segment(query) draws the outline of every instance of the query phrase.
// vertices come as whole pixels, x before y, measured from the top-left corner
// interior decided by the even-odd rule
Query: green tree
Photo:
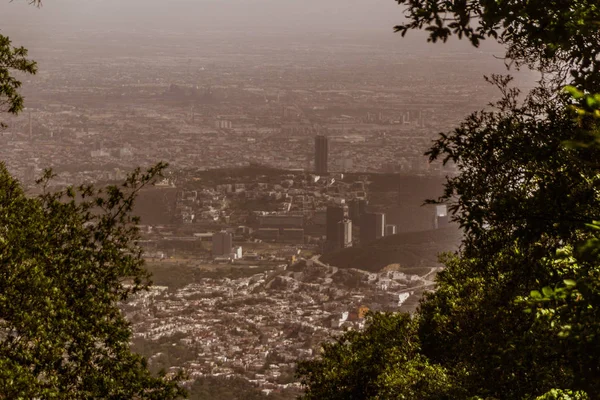
[[[15,72],[29,74],[35,74],[37,71],[37,63],[27,58],[29,52],[23,47],[14,47],[9,37],[0,34],[0,112],[6,112],[14,114],[18,114],[23,109],[24,101],[23,97],[19,91],[23,83],[14,75]],[[31,0],[28,4],[41,5],[41,0]],[[0,128],[6,127],[4,123],[0,120]]]
[[[532,287],[553,285],[569,277],[581,266],[554,261],[555,253],[567,244],[574,245],[587,236],[585,224],[597,218],[600,208],[598,168],[599,149],[567,146],[565,142],[583,140],[591,131],[572,117],[567,100],[542,87],[534,90],[522,104],[517,101],[517,91],[505,89],[507,80],[496,81],[503,90],[503,97],[494,110],[474,114],[452,133],[441,137],[430,151],[432,159],[443,157],[456,163],[462,171],[459,175],[448,180],[442,202],[450,203],[456,219],[465,230],[462,252],[446,261],[446,270],[438,276],[437,292],[426,296],[418,317],[421,321],[420,333],[424,355],[450,369],[467,366],[469,372],[460,384],[474,394],[503,398],[520,398],[527,395],[539,395],[555,387],[591,390],[595,371],[582,372],[583,360],[564,342],[551,335],[550,327],[537,321],[533,315],[523,313],[523,307],[514,300],[529,293]]]
[[[368,315],[368,325],[364,331],[350,330],[330,343],[324,345],[321,357],[316,360],[300,362],[297,371],[307,389],[303,397],[307,400],[316,399],[414,399],[448,399],[451,390],[445,370],[437,365],[432,365],[419,353],[420,345],[415,323],[408,314],[386,314],[376,313]]]
[[[552,337],[559,338],[560,343],[569,349],[569,354],[577,360],[576,374],[578,379],[584,382],[591,382],[586,385],[589,393],[600,393],[600,384],[596,382],[600,372],[598,357],[600,349],[600,238],[597,234],[600,230],[600,221],[587,224],[590,233],[589,237],[574,246],[570,245],[559,249],[551,261],[556,265],[565,265],[571,272],[568,279],[532,291],[519,301],[529,305],[528,312],[535,312],[537,325],[543,326]],[[588,126],[593,119],[600,119],[600,95],[587,95],[573,88],[567,89],[580,103],[575,108],[579,121]],[[587,140],[567,143],[570,148],[599,148],[600,131],[595,129]]]
[[[142,265],[141,248],[137,246],[138,232],[135,226],[137,219],[131,215],[133,202],[139,190],[161,173],[167,165],[159,164],[143,173],[138,168],[122,185],[96,189],[91,186],[70,187],[64,190],[35,197],[27,197],[18,183],[0,162],[0,399],[81,399],[85,398],[124,399],[176,399],[186,394],[179,384],[181,373],[166,377],[164,373],[157,377],[150,374],[146,360],[130,351],[131,327],[120,312],[119,304],[150,285],[149,275]],[[16,114],[23,109],[23,98],[19,91],[21,83],[14,73],[36,74],[37,64],[27,58],[27,49],[14,46],[7,36],[0,35],[0,111]],[[47,184],[53,175],[48,171],[40,183]],[[30,4],[40,5],[40,0],[30,0]]]
[[[600,36],[600,4],[594,0],[394,0],[405,7],[406,22],[394,28],[404,36],[409,30],[424,29],[429,32],[429,40],[435,42],[439,40],[445,41],[453,35],[468,39],[475,47],[487,38],[493,38],[507,47],[506,59],[508,64],[526,65],[543,72],[554,73],[559,82],[566,80],[570,76],[578,87],[596,92],[600,81],[600,65],[598,64]]]
[[[34,74],[37,72],[37,64],[27,58],[28,53],[26,49],[22,47],[14,47],[9,37],[0,34],[0,112],[7,112],[16,114],[23,110],[24,99],[18,90],[23,83],[13,75],[15,70],[23,73]],[[0,120],[0,128],[6,126]]]
[[[588,400],[589,396],[583,392],[574,392],[570,390],[562,390],[552,389],[552,390],[543,395],[536,398],[536,400]]]
[[[533,11],[532,6],[541,7],[541,3],[533,1],[526,4],[481,2],[477,11],[480,35],[486,29],[500,29],[500,39],[508,45],[508,57],[518,62],[536,66],[544,71],[571,71],[571,77],[558,73],[559,79],[544,80],[520,103],[517,90],[508,88],[508,79],[492,78],[502,91],[502,98],[494,110],[474,114],[452,133],[442,135],[429,152],[430,158],[456,162],[461,174],[448,180],[442,202],[450,203],[456,219],[466,231],[461,253],[446,260],[447,269],[438,276],[437,291],[425,297],[418,315],[424,354],[450,370],[467,370],[456,382],[471,395],[498,398],[532,398],[557,387],[598,393],[598,349],[579,336],[570,341],[560,339],[554,322],[525,313],[520,298],[537,286],[548,289],[574,275],[587,274],[594,270],[594,264],[582,259],[577,263],[556,257],[557,252],[589,238],[586,222],[597,219],[599,208],[598,147],[571,145],[588,141],[597,129],[596,121],[574,119],[570,98],[557,93],[559,84],[569,82],[585,89],[596,88],[599,76],[596,61],[600,47],[598,29],[590,29],[590,21],[599,21],[600,11],[596,5],[578,1],[544,2],[544,12]],[[463,2],[443,2],[452,18],[460,18]],[[437,23],[431,29],[432,41],[437,31],[444,38]],[[554,16],[556,11],[562,14],[551,23],[544,15]]]
[[[144,173],[136,170],[121,187],[113,186],[102,189],[84,186],[33,197],[27,197],[17,183],[0,164],[0,392],[2,398],[13,399],[53,398],[62,399],[100,398],[111,399],[175,399],[185,393],[178,385],[181,375],[153,377],[148,370],[145,359],[130,351],[131,327],[121,313],[118,304],[149,285],[149,275],[143,267],[140,248],[135,244],[138,235],[131,209],[136,193],[164,169],[165,165],[159,164]]]
[[[454,131],[441,134],[428,153],[430,159],[456,163],[460,173],[446,182],[444,194],[438,201],[449,204],[454,217],[464,230],[465,236],[461,250],[444,258],[445,270],[438,275],[436,291],[425,296],[415,317],[416,337],[410,340],[420,343],[419,350],[407,360],[427,360],[428,365],[444,372],[448,385],[437,393],[456,399],[492,399],[585,398],[585,393],[596,396],[600,394],[598,379],[600,375],[598,336],[599,276],[598,259],[583,251],[581,244],[596,240],[587,224],[600,218],[600,178],[598,174],[600,151],[597,146],[581,145],[597,139],[598,123],[590,114],[600,80],[598,27],[600,9],[596,1],[496,1],[396,0],[406,6],[407,22],[395,28],[405,34],[412,29],[428,29],[431,41],[444,40],[454,34],[469,39],[476,47],[484,38],[493,37],[507,46],[507,64],[527,65],[552,74],[543,76],[538,87],[522,98],[518,90],[510,86],[510,78],[494,76],[487,79],[501,90],[501,98],[492,109],[472,114]],[[355,367],[327,352],[321,358],[299,370],[302,377],[318,374],[305,382],[309,393],[328,386],[325,370],[319,372],[320,363],[329,363],[327,371]],[[393,349],[399,344],[390,337],[358,332],[352,341],[358,342],[368,337],[384,342],[372,345]],[[560,92],[561,86],[568,83],[578,87],[579,100]],[[366,396],[359,395],[352,398],[373,398],[383,395],[389,387],[382,385]],[[383,376],[384,367],[375,361],[376,380]],[[399,366],[394,369],[400,377],[411,376]],[[531,288],[543,288],[540,293]]]

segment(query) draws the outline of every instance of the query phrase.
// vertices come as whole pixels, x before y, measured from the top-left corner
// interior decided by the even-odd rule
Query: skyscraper
[[[349,218],[338,222],[338,238],[337,249],[343,249],[352,246],[352,222]]]
[[[436,205],[435,209],[434,228],[435,229],[437,229],[442,228],[447,226],[449,222],[449,218],[448,214],[447,207],[446,205]]]
[[[376,227],[376,239],[378,239],[385,236],[386,216],[384,213],[375,213]]]
[[[317,135],[315,138],[315,173],[321,175],[326,175],[328,172],[328,138],[323,135]]]
[[[361,216],[360,223],[360,239],[361,245],[375,240],[385,236],[385,214],[381,213],[366,213]]]
[[[232,248],[233,244],[232,234],[224,231],[222,231],[214,234],[212,238],[212,253],[213,257],[224,256],[228,256],[232,252]]]
[[[342,207],[332,206],[328,206],[326,214],[326,236],[327,246],[329,249],[337,247],[340,242],[340,232],[339,223],[343,221],[345,217],[344,209]]]
[[[354,199],[349,202],[349,218],[356,224],[358,224],[360,220],[359,204],[359,200],[358,199]]]
[[[396,229],[397,229],[396,225],[392,224],[386,224],[385,229],[385,236],[389,236],[397,234],[396,233]]]
[[[356,226],[360,225],[360,219],[362,215],[366,213],[367,205],[367,201],[364,199],[354,199],[349,202],[349,217]]]

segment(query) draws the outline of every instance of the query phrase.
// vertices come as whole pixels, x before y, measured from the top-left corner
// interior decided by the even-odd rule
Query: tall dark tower
[[[328,138],[323,135],[317,135],[315,138],[315,173],[321,175],[326,175],[328,172]]]
[[[339,223],[344,221],[345,217],[344,209],[342,207],[332,206],[328,206],[326,213],[326,237],[327,245],[328,249],[335,248],[340,242],[340,230]]]
[[[361,245],[371,242],[385,236],[385,214],[381,213],[364,213],[360,218],[360,239]]]
[[[349,217],[352,221],[355,226],[360,226],[360,220],[362,215],[366,213],[367,203],[366,199],[359,199],[357,198],[350,201],[349,206]]]

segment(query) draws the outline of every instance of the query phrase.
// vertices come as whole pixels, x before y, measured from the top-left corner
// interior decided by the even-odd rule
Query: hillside
[[[142,224],[155,225],[168,224],[173,223],[174,212],[175,208],[177,192],[177,188],[151,187],[141,190],[136,200],[134,208],[134,214],[140,216]]]
[[[438,266],[437,255],[443,252],[453,251],[458,248],[461,238],[461,233],[455,226],[442,229],[408,233],[402,233],[380,239],[362,246],[353,247],[321,256],[322,262],[341,268],[355,268],[373,272],[379,271],[390,264],[400,264],[402,272],[411,273],[411,269],[417,270],[426,267]]]

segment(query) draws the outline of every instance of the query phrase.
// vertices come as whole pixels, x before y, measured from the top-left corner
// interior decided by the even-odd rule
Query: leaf
[[[586,96],[586,103],[589,108],[595,108],[598,103],[597,102],[592,96],[588,96],[587,98]]]
[[[584,97],[584,93],[576,88],[577,87],[572,86],[568,85],[570,86],[565,86],[564,90],[568,93],[571,94],[572,97],[576,99],[580,99]]]
[[[585,226],[591,229],[596,230],[600,230],[600,224],[599,226],[596,222],[594,223],[586,223]]]
[[[571,279],[566,279],[563,281],[565,285],[569,288],[571,288],[577,285],[577,282]]]
[[[542,291],[545,297],[550,297],[552,296],[554,292],[552,288],[548,286],[547,286],[543,288],[542,287]]]
[[[539,291],[535,290],[530,292],[530,297],[533,299],[541,299],[543,297],[541,293]]]

